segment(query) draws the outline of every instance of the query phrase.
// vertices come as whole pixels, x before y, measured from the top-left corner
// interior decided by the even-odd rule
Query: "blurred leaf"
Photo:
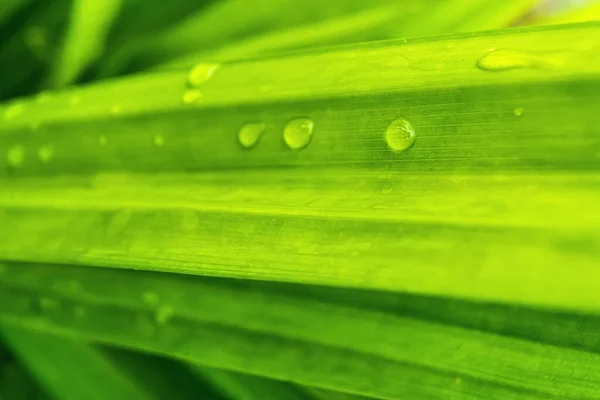
[[[26,6],[26,5],[33,0],[3,0],[0,4],[0,24],[4,23],[8,19],[14,16],[15,13],[20,9]]]
[[[553,14],[533,20],[531,24],[543,25],[577,23],[589,21],[596,21],[600,20],[600,3],[596,0],[590,2],[584,6],[573,9],[568,9],[561,13]]]
[[[147,400],[150,396],[137,387],[100,353],[86,344],[77,342],[67,338],[62,338],[19,328],[4,323],[1,328],[1,334],[17,356],[53,397],[57,400],[105,399],[126,400],[142,399]],[[41,303],[42,307],[51,303]]]
[[[308,400],[313,399],[306,392],[288,383],[242,374],[211,368],[198,367],[194,369],[200,376],[215,387],[218,391],[231,400],[277,400],[281,399],[292,400]]]
[[[392,311],[358,306],[328,298],[337,291],[331,288],[195,277],[174,274],[54,265],[3,264],[3,273],[0,277],[0,319],[45,331],[167,355],[211,367],[237,371],[305,385],[381,398],[458,399],[476,398],[497,399],[511,398],[552,399],[598,398],[600,355],[560,346],[566,341],[578,339],[577,347],[598,352],[597,317],[579,321],[571,317],[528,311],[514,321],[520,324],[520,335],[534,340],[527,340],[426,320],[427,313],[411,315],[410,307]],[[537,332],[529,330],[524,316],[557,328],[547,333],[558,346],[538,342]],[[502,322],[502,308],[471,305],[472,317],[496,312],[497,321]],[[578,336],[558,327],[577,323]],[[451,320],[461,307],[444,317]],[[378,294],[373,292],[373,304],[377,304]]]
[[[381,13],[384,8],[392,14],[386,20],[393,22],[402,11],[408,16],[428,5],[436,3],[440,0],[410,0],[400,5],[392,5],[390,0],[379,0],[367,4],[362,1],[333,0],[326,3],[315,0],[304,1],[294,0],[227,0],[213,3],[207,10],[201,10],[162,34],[150,36],[144,41],[131,42],[129,46],[107,60],[102,76],[113,75],[125,68],[129,71],[141,70],[155,65],[170,62],[177,58],[193,55],[204,54],[224,46],[226,47],[241,40],[246,41],[238,45],[246,49],[259,48],[278,49],[291,45],[298,47],[323,40],[322,34],[316,32],[316,27],[336,32],[338,39],[330,38],[335,42],[348,42],[357,32],[377,28],[371,23],[372,18],[384,20]],[[360,12],[366,12],[370,8],[375,8],[364,16],[360,16]],[[272,34],[267,34],[278,31],[283,37]],[[297,28],[294,32],[286,32],[289,28]],[[345,22],[355,26],[341,26]],[[329,23],[333,23],[334,27],[328,27]],[[377,27],[378,31],[382,31],[383,27]],[[251,39],[258,34],[258,39]],[[345,40],[345,35],[351,36]]]
[[[41,389],[36,381],[13,359],[10,359],[0,363],[0,399],[5,400],[49,400],[49,398]]]
[[[118,14],[122,0],[73,0],[69,23],[60,48],[57,52],[55,63],[50,79],[50,87],[59,88],[74,82],[86,68],[102,54],[108,33]]]
[[[51,61],[57,48],[56,44],[63,32],[66,25],[65,20],[71,0],[56,0],[54,1],[37,1],[32,3],[31,7],[26,9],[26,13],[19,15],[14,31],[10,30],[0,44],[0,56],[2,72],[0,76],[0,99],[5,99],[15,96],[34,93],[42,88],[50,68]]]
[[[594,130],[599,102],[598,24],[585,24],[458,36],[444,39],[376,43],[214,65],[201,65],[196,69],[206,81],[193,89],[186,87],[190,72],[182,70],[149,74],[7,104],[0,110],[6,118],[0,130],[0,147],[6,158],[0,200],[0,257],[13,260],[54,262],[380,289],[598,311],[600,303],[596,288],[586,283],[600,279],[597,261],[600,254],[598,200],[598,138]],[[282,134],[299,117],[311,118],[315,134],[308,148],[293,151]],[[417,143],[407,151],[394,151],[385,131],[393,133],[397,119],[411,123]],[[239,133],[244,124],[257,121],[266,124],[259,144],[249,150],[240,143]]]
[[[171,400],[175,397],[179,400],[197,399],[208,400],[218,400],[223,398],[212,390],[191,371],[186,364],[167,358],[105,346],[100,348],[102,353],[106,355],[110,360],[148,392],[152,394],[152,399],[159,400]]]

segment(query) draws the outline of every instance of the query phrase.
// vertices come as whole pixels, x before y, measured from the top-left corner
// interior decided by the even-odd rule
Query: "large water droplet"
[[[238,135],[238,139],[241,145],[245,148],[252,148],[257,144],[266,128],[266,123],[254,122],[252,123],[248,123],[242,126],[240,130]]]
[[[188,84],[193,87],[196,87],[205,83],[210,80],[210,79],[219,68],[220,67],[218,64],[204,63],[199,63],[194,66],[190,71],[188,77]]]
[[[23,163],[25,158],[25,150],[23,146],[19,145],[15,145],[8,150],[6,157],[6,161],[8,165],[14,168],[20,167]]]
[[[416,140],[416,135],[414,129],[410,123],[410,122],[403,118],[397,118],[389,124],[385,132],[385,138],[388,145],[393,151],[403,151],[413,146]]]
[[[291,121],[285,126],[283,134],[284,140],[290,149],[294,150],[298,150],[308,146],[312,139],[314,131],[314,122],[308,118],[299,118]]]
[[[495,50],[492,50],[478,60],[477,65],[480,69],[488,71],[502,71],[521,68],[539,68],[552,67],[560,65],[560,61],[541,55],[528,53],[520,51],[504,49],[499,49]]]
[[[45,163],[49,162],[53,157],[54,155],[54,149],[52,146],[48,145],[44,145],[38,149],[38,156],[41,161]]]
[[[197,102],[202,98],[202,94],[199,90],[195,89],[190,89],[185,91],[182,97],[182,100],[184,104],[192,104]]]

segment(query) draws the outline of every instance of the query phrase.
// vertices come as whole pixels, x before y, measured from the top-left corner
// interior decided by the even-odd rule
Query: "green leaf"
[[[362,309],[349,299],[360,298],[360,291],[337,297],[335,289],[197,277],[149,272],[53,265],[2,264],[4,268],[0,280],[0,318],[9,322],[45,331],[167,355],[211,367],[253,374],[303,385],[387,399],[410,397],[419,399],[516,398],[598,398],[600,355],[585,350],[598,351],[597,318],[583,319],[527,311],[523,314],[513,312],[513,333],[530,339],[505,336],[455,325],[453,314],[461,324],[460,302],[458,309],[439,307],[441,323],[411,304],[427,304],[413,298],[405,308],[386,309],[390,304],[374,293],[371,304],[382,304],[378,310],[361,298]],[[503,324],[502,308],[470,305],[474,324],[485,314],[481,326],[488,330]],[[528,328],[536,323],[557,326],[540,337],[537,332]],[[555,345],[544,343],[548,336]]]
[[[52,59],[57,49],[57,45],[66,25],[65,16],[70,5],[70,0],[32,2],[30,6],[26,8],[24,13],[19,13],[11,23],[11,27],[4,32],[0,48],[0,60],[4,60],[2,66],[2,73],[0,77],[0,99],[6,99],[15,96],[31,93],[42,89],[48,73]]]
[[[36,381],[13,359],[8,359],[0,363],[0,399],[5,400],[49,400],[49,398],[41,389]]]
[[[0,148],[5,156],[4,181],[0,196],[0,257],[13,260],[54,262],[344,286],[433,294],[593,311],[600,310],[600,298],[591,282],[600,281],[597,261],[600,252],[598,202],[598,137],[593,129],[599,105],[598,23],[530,29],[517,29],[441,39],[359,45],[198,67],[206,82],[193,89],[186,88],[190,73],[182,70],[150,74],[89,86],[36,99],[18,100],[2,108],[6,120],[0,128]],[[248,149],[239,142],[240,129],[249,123],[264,124],[264,133],[256,146]],[[403,131],[397,121],[408,121],[415,131],[416,145],[400,152],[393,134]],[[311,118],[315,133],[306,149],[298,149],[290,133],[302,133],[301,118]]]
[[[59,88],[74,82],[91,63],[97,60],[104,50],[104,45],[110,29],[116,18],[120,9],[122,0],[73,0],[69,23],[64,36],[61,48],[57,51],[57,55],[49,81],[49,85],[54,88]]]
[[[4,323],[1,328],[1,335],[19,358],[52,396],[55,400],[108,399],[122,400],[149,399],[149,395],[143,391],[120,373],[121,372],[96,350],[89,346],[66,338],[60,338],[15,327]]]
[[[194,370],[204,379],[230,400],[277,400],[281,399],[292,400],[308,400],[313,399],[306,392],[291,384],[258,377],[221,370],[213,368],[198,367]]]

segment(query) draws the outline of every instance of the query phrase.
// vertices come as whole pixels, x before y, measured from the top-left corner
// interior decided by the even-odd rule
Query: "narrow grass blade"
[[[49,87],[60,88],[74,82],[92,62],[96,61],[102,53],[109,31],[117,16],[121,6],[122,0],[73,0],[68,24],[60,48],[57,52],[56,59],[49,78]]]
[[[180,57],[200,52],[204,55],[214,53],[216,49],[229,46],[242,40],[242,44],[234,44],[234,50],[228,50],[229,55],[247,53],[251,50],[307,46],[312,41],[319,42],[325,40],[324,32],[317,32],[318,25],[328,31],[334,31],[340,42],[344,42],[344,38],[347,34],[349,41],[355,33],[375,28],[372,24],[372,19],[381,20],[381,24],[397,19],[401,15],[411,16],[416,11],[433,4],[437,4],[438,0],[408,0],[399,5],[387,0],[379,0],[368,3],[354,0],[350,1],[331,0],[326,4],[315,0],[303,1],[295,0],[265,1],[243,0],[228,0],[214,3],[207,9],[199,11],[165,32],[131,44],[107,60],[101,76],[111,76],[125,68],[130,71],[137,71],[168,62]],[[386,19],[377,9],[386,9],[391,13]],[[360,17],[360,12],[367,12],[366,16]],[[396,26],[402,26],[401,21],[397,21]],[[377,10],[368,12],[370,7]],[[256,35],[260,36],[256,39],[250,39]],[[330,21],[335,18],[341,18],[337,21]]]
[[[196,63],[203,60],[233,60],[271,52],[317,46],[340,44],[367,41],[375,39],[389,39],[398,37],[397,30],[403,26],[402,22],[416,12],[407,9],[396,4],[388,4],[368,10],[363,10],[347,15],[321,21],[308,23],[282,30],[252,36],[247,39],[224,45],[220,48],[202,52],[195,51],[155,67],[159,69],[170,69],[182,67],[191,67]]]
[[[17,356],[52,396],[56,400],[106,399],[125,400],[148,399],[152,397],[140,389],[95,349],[86,344],[77,342],[67,338],[62,338],[19,328],[4,323],[1,327],[1,335]]]
[[[212,385],[216,390],[224,395],[227,399],[234,400],[277,400],[281,399],[292,400],[314,400],[307,392],[289,383],[253,376],[221,370],[213,368],[199,367],[193,367],[196,373]]]
[[[93,265],[415,292],[594,311],[600,310],[598,258],[600,254],[598,200],[599,139],[595,127],[599,99],[598,23],[494,32],[441,39],[361,45],[205,66],[209,78],[196,89],[186,89],[190,71],[173,71],[140,76],[54,94],[50,98],[16,101],[2,108],[6,120],[0,128],[0,147],[5,158],[0,204],[0,258]],[[314,122],[314,138],[305,149],[293,150],[282,133],[300,117]],[[407,151],[394,151],[385,135],[399,119],[409,121],[415,130],[416,144]],[[247,123],[266,127],[259,144],[249,149],[240,144],[239,133]],[[489,49],[506,49],[520,67],[494,70],[497,61],[504,65],[506,55]],[[438,48],[454,49],[443,56],[436,56]]]
[[[163,354],[211,367],[253,374],[310,386],[386,399],[409,397],[428,399],[485,397],[490,399],[519,398],[545,399],[598,398],[600,355],[563,346],[561,335],[571,335],[569,330],[552,330],[559,346],[467,328],[425,319],[426,313],[410,315],[410,309],[382,310],[362,308],[327,299],[330,289],[322,288],[320,298],[313,293],[318,288],[300,286],[296,289],[258,282],[215,279],[148,272],[62,266],[5,264],[0,289],[0,319],[46,331]],[[599,320],[590,318],[588,325],[579,322],[580,336],[580,348],[586,349],[593,343]],[[549,326],[567,326],[578,321],[552,315],[544,317]],[[536,332],[527,332],[527,323],[523,323],[521,334],[535,339]]]

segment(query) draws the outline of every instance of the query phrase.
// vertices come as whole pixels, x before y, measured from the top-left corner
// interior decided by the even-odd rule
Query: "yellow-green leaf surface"
[[[385,293],[370,293],[309,286],[210,278],[150,272],[54,265],[1,264],[0,287],[0,319],[30,328],[167,355],[207,366],[248,373],[310,386],[380,398],[459,399],[479,398],[500,399],[598,399],[600,359],[597,335],[598,319],[488,306],[397,297],[392,302]],[[539,333],[537,325],[546,327]]]
[[[188,273],[259,278],[434,293],[597,310],[600,301],[594,286],[598,253],[598,138],[593,129],[596,110],[598,24],[567,27],[515,30],[441,40],[356,46],[200,67],[210,77],[198,88],[188,89],[189,71],[173,71],[121,80],[5,105],[0,141],[5,159],[4,182],[0,197],[2,226],[0,252],[3,258],[156,269]],[[409,121],[416,134],[416,145],[405,151],[393,151],[385,132],[399,118]],[[299,117],[314,121],[314,134],[308,147],[293,151],[282,132]],[[247,150],[237,137],[245,123],[265,123],[258,145]],[[196,103],[186,104],[189,92],[203,95]]]
[[[586,24],[449,37],[444,39],[368,44],[249,60],[139,76],[5,104],[0,132],[0,147],[5,162],[0,195],[0,255],[3,259],[56,262],[324,284],[447,295],[599,311],[600,299],[597,294],[599,243],[598,185],[599,141],[594,127],[598,107],[598,24]]]
[[[600,20],[600,2],[596,0],[588,2],[590,3],[571,10],[567,10],[562,13],[553,14],[536,19],[535,18],[532,23],[541,25],[558,24],[577,23],[589,21],[596,21]]]
[[[64,35],[61,47],[57,54],[49,81],[50,86],[56,88],[65,86],[75,81],[86,68],[102,54],[107,36],[112,25],[119,12],[122,0],[73,0],[72,3],[69,24]]]

